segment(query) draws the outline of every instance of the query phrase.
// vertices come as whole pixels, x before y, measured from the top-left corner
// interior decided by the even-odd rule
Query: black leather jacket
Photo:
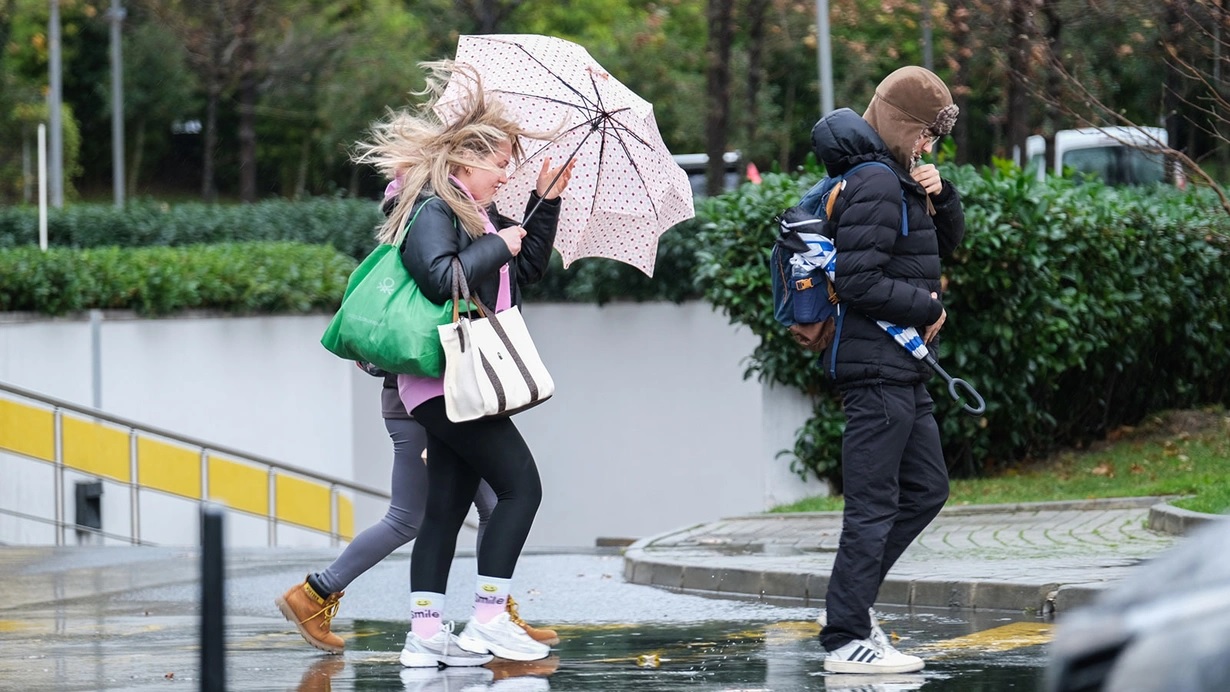
[[[425,204],[407,233],[400,252],[403,263],[426,297],[440,305],[452,298],[452,257],[460,258],[469,287],[489,309],[495,309],[499,285],[499,268],[510,262],[510,286],[512,305],[521,305],[520,285],[536,282],[542,278],[548,268],[559,217],[560,198],[544,199],[527,224],[520,253],[514,257],[502,239],[493,233],[474,238],[465,232],[449,205],[438,197],[422,197],[416,204]],[[493,203],[487,209],[489,217],[497,229],[518,225],[516,221],[499,215]],[[540,198],[532,191],[526,207],[527,213]]]
[[[813,147],[831,175],[841,175],[858,163],[880,160],[893,170],[871,165],[852,173],[833,210],[837,256],[835,288],[846,310],[838,321],[835,341],[823,357],[824,369],[840,388],[886,383],[906,385],[927,381],[932,372],[923,362],[914,358],[875,323],[881,319],[902,327],[915,326],[920,334],[942,314],[941,258],[950,254],[963,239],[965,228],[960,195],[945,179],[941,193],[932,197],[936,215],[927,212],[927,193],[893,157],[876,131],[855,112],[842,108],[821,119],[812,130]],[[903,198],[908,216],[908,234],[902,234]]]

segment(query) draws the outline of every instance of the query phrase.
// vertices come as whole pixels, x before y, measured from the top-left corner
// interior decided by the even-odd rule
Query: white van
[[[1114,127],[1062,130],[1055,133],[1056,152],[1053,173],[1061,176],[1066,168],[1081,174],[1096,176],[1109,185],[1145,185],[1166,182],[1182,187],[1181,168],[1174,166],[1175,174],[1167,175],[1167,163],[1162,151],[1168,144],[1167,130],[1156,127]],[[1033,135],[1026,139],[1027,159],[1026,168],[1036,170],[1040,180],[1046,174],[1045,167],[1046,141],[1041,135]]]

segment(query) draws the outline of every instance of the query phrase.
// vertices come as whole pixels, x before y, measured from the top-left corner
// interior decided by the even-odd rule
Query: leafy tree
[[[176,122],[186,120],[200,108],[194,91],[195,83],[176,38],[156,25],[136,17],[136,21],[130,21],[124,36],[124,55],[123,94],[127,136],[126,187],[129,196],[135,196],[141,191],[140,184],[146,160],[156,161],[169,150],[170,140],[165,136]]]
[[[47,2],[40,0],[0,0],[0,39],[4,39],[0,54],[0,201],[32,201],[36,177],[35,165],[37,124],[48,120],[46,93],[48,82],[49,48],[47,34],[49,12]],[[66,79],[61,114],[62,128],[64,191],[67,200],[77,196],[74,181],[82,171],[82,137],[73,105],[68,98],[74,92],[70,87],[74,82]],[[80,44],[74,38],[91,15],[92,5],[78,0],[63,0],[61,4],[63,65],[69,65],[75,58]]]

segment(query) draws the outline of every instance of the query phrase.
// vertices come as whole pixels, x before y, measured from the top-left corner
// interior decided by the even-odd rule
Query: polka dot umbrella
[[[566,266],[581,257],[603,257],[631,264],[652,277],[659,237],[673,226],[694,216],[692,193],[685,172],[674,161],[659,132],[651,105],[609,74],[581,46],[559,38],[526,34],[522,35],[477,35],[460,37],[455,62],[471,65],[479,74],[485,92],[500,100],[526,131],[553,134],[550,140],[522,138],[526,158],[516,167],[494,199],[501,210],[519,210],[536,182],[542,159],[549,156],[556,167],[575,155],[577,162],[563,200],[555,245]],[[446,117],[449,94],[446,90],[439,112]]]

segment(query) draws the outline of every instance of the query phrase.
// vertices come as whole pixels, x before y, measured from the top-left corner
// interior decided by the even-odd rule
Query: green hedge
[[[82,203],[48,211],[48,244],[59,247],[88,248],[108,246],[174,246],[236,242],[281,241],[330,245],[351,257],[362,258],[375,246],[374,233],[383,217],[373,201],[349,199],[314,198],[301,201],[273,200],[241,205],[215,205],[193,202],[170,204],[146,200],[130,201],[122,209],[110,204]],[[29,206],[0,207],[0,248],[38,244],[38,209]]]
[[[987,399],[987,415],[976,420],[959,412],[936,377],[932,382],[947,458],[955,474],[968,475],[1002,468],[1011,462],[1098,437],[1117,425],[1135,423],[1150,411],[1208,403],[1230,403],[1230,343],[1224,329],[1230,322],[1230,264],[1226,260],[1230,220],[1201,195],[1170,190],[1118,189],[1057,179],[1042,181],[1008,167],[981,171],[945,166],[944,173],[963,192],[968,234],[957,254],[946,263],[948,317],[938,355],[949,373],[971,381]],[[775,213],[795,202],[819,174],[813,169],[800,176],[768,174],[760,186],[745,185],[737,194],[706,201],[699,213],[709,220],[698,235],[699,276],[707,298],[762,338],[749,360],[747,375],[802,389],[814,396],[815,412],[796,440],[792,468],[840,483],[840,438],[843,425],[840,402],[813,358],[798,349],[773,320],[767,265]]]
[[[327,311],[337,309],[355,260],[328,247],[284,242],[268,242],[140,248],[103,247],[80,250],[54,247],[45,252],[30,246],[0,249],[0,311],[28,311],[57,316],[87,309],[130,309],[146,315],[164,315],[184,310],[204,309],[246,314]]]
[[[54,247],[92,248],[106,246],[179,246],[187,244],[266,241],[290,241],[331,246],[359,261],[375,247],[374,232],[383,219],[374,200],[315,198],[301,201],[269,200],[247,205],[169,204],[137,199],[121,209],[109,204],[72,204],[48,214],[48,242]],[[553,268],[544,281],[527,289],[526,298],[538,301],[584,302],[604,303],[619,300],[679,302],[700,296],[693,280],[693,245],[698,223],[691,221],[678,225],[661,237],[654,279],[625,264],[601,258],[584,258],[565,271],[557,253],[553,259]],[[37,208],[27,207],[0,207],[0,249],[37,243]]]

